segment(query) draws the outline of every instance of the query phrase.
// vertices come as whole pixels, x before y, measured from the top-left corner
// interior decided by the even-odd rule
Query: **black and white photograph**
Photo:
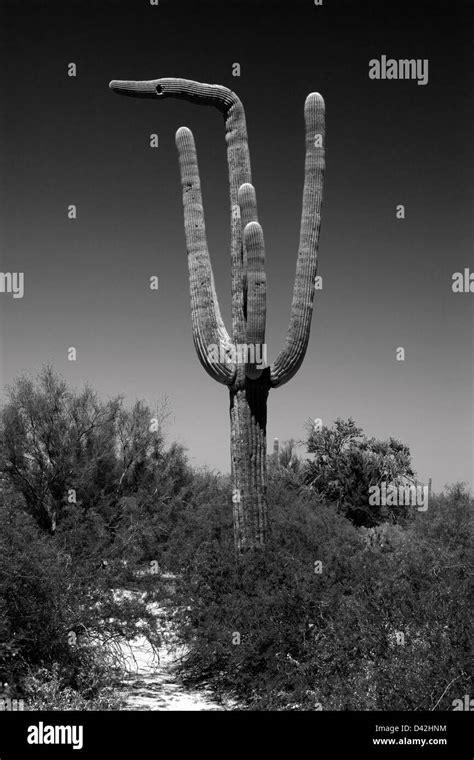
[[[178,752],[241,753],[243,741],[260,753],[312,751],[323,759],[356,751],[367,757],[473,758],[466,728],[474,703],[472,676],[472,509],[474,502],[473,7],[465,0],[60,0],[0,0],[0,760],[28,757],[96,757],[165,752],[164,736]]]

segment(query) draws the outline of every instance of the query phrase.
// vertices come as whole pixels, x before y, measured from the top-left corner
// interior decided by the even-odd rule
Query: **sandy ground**
[[[124,641],[119,645],[121,657],[124,661],[127,674],[119,690],[119,694],[125,701],[125,710],[188,711],[212,711],[228,709],[216,702],[210,690],[203,689],[197,690],[188,688],[179,682],[176,671],[179,660],[184,654],[184,650],[180,650],[173,646],[173,631],[163,608],[157,607],[153,610],[162,622],[162,634],[163,642],[158,651],[154,651],[145,637],[139,636],[132,641]],[[127,595],[127,591],[116,593]]]
[[[125,710],[166,710],[175,711],[184,710],[188,711],[223,710],[224,708],[214,701],[210,691],[188,689],[179,682],[176,676],[176,667],[180,653],[169,652],[165,646],[161,647],[157,657],[144,637],[140,637],[132,642],[124,643],[122,650],[123,656],[127,663],[128,674],[119,692],[126,702]]]

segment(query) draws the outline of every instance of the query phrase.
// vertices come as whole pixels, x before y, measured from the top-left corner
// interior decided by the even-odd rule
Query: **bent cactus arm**
[[[161,99],[172,97],[186,100],[194,103],[216,107],[223,115],[225,122],[230,191],[231,233],[232,301],[232,330],[234,344],[244,344],[246,339],[245,332],[243,284],[242,231],[238,198],[239,187],[247,183],[251,183],[251,170],[247,131],[244,107],[236,94],[222,85],[207,84],[179,78],[160,78],[146,81],[112,80],[108,86],[115,92],[135,97]]]

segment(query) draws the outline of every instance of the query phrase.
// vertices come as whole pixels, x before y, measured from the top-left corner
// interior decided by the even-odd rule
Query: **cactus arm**
[[[176,144],[178,150],[183,196],[184,220],[189,272],[192,323],[193,339],[197,354],[202,365],[212,378],[224,384],[230,384],[234,378],[235,372],[233,364],[217,360],[210,347],[221,357],[225,354],[229,355],[230,347],[230,340],[221,317],[207,243],[197,155],[193,134],[189,129],[181,127],[176,134]]]
[[[249,222],[258,221],[256,194],[253,185],[249,183],[245,183],[238,189],[238,203],[240,208],[241,224],[241,228],[243,231]],[[243,302],[244,318],[247,319],[247,263],[245,246],[242,246],[242,272]]]
[[[271,387],[277,387],[287,382],[296,373],[304,359],[309,339],[314,297],[314,287],[317,268],[317,254],[321,216],[322,193],[325,158],[325,113],[323,97],[317,93],[311,93],[307,98],[305,104],[306,142],[305,175],[299,249],[289,327],[284,348],[277,357],[271,369]],[[318,147],[315,143],[315,135],[321,135],[322,145]]]
[[[238,190],[243,184],[251,182],[251,170],[247,131],[244,107],[236,94],[224,86],[201,83],[181,78],[162,78],[148,81],[113,80],[108,86],[117,93],[136,97],[155,98],[177,97],[195,103],[214,106],[223,114],[225,123],[230,192],[231,229],[232,307],[233,340],[235,344],[244,344],[246,339],[245,332],[243,272],[242,268],[243,246],[243,239],[238,198]]]
[[[247,266],[247,334],[246,343],[255,354],[255,361],[247,363],[246,372],[248,378],[257,379],[261,374],[266,363],[265,336],[266,308],[266,286],[264,241],[262,228],[258,222],[250,221],[244,229],[244,248],[246,252]]]
[[[241,226],[244,231],[244,243],[242,247],[242,255],[244,302],[244,317],[246,321],[246,338],[245,343],[255,354],[256,362],[247,363],[246,376],[252,379],[257,379],[261,374],[263,368],[261,362],[266,359],[266,351],[262,348],[265,343],[266,303],[266,288],[265,261],[263,231],[258,222],[256,195],[253,185],[245,182],[238,190],[238,201],[240,209]]]
[[[194,103],[214,106],[224,114],[239,99],[233,92],[224,86],[207,84],[175,77],[151,79],[149,80],[112,80],[109,84],[110,89],[119,94],[143,98],[161,98],[174,97],[187,100]]]
[[[258,222],[257,203],[255,189],[252,184],[247,182],[240,186],[238,192],[238,203],[240,208],[242,228],[243,229],[251,222]]]

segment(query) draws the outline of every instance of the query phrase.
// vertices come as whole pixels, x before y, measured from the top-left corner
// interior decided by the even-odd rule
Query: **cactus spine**
[[[258,221],[256,194],[252,184],[247,132],[244,108],[238,97],[226,87],[173,78],[164,78],[148,81],[112,81],[109,86],[116,92],[137,97],[175,97],[215,107],[224,115],[230,190],[232,293],[232,340],[227,331],[221,316],[207,243],[196,149],[192,132],[181,126],[176,135],[183,195],[184,219],[189,271],[193,340],[200,362],[211,377],[230,388],[231,464],[235,545],[238,551],[264,545],[268,529],[268,512],[266,490],[267,447],[266,442],[267,399],[270,389],[283,385],[295,374],[303,361],[308,344],[313,306],[321,212],[325,144],[324,101],[318,93],[311,93],[305,101],[306,153],[300,239],[290,319],[285,345],[271,367],[259,360],[265,355],[266,285],[263,231]]]

